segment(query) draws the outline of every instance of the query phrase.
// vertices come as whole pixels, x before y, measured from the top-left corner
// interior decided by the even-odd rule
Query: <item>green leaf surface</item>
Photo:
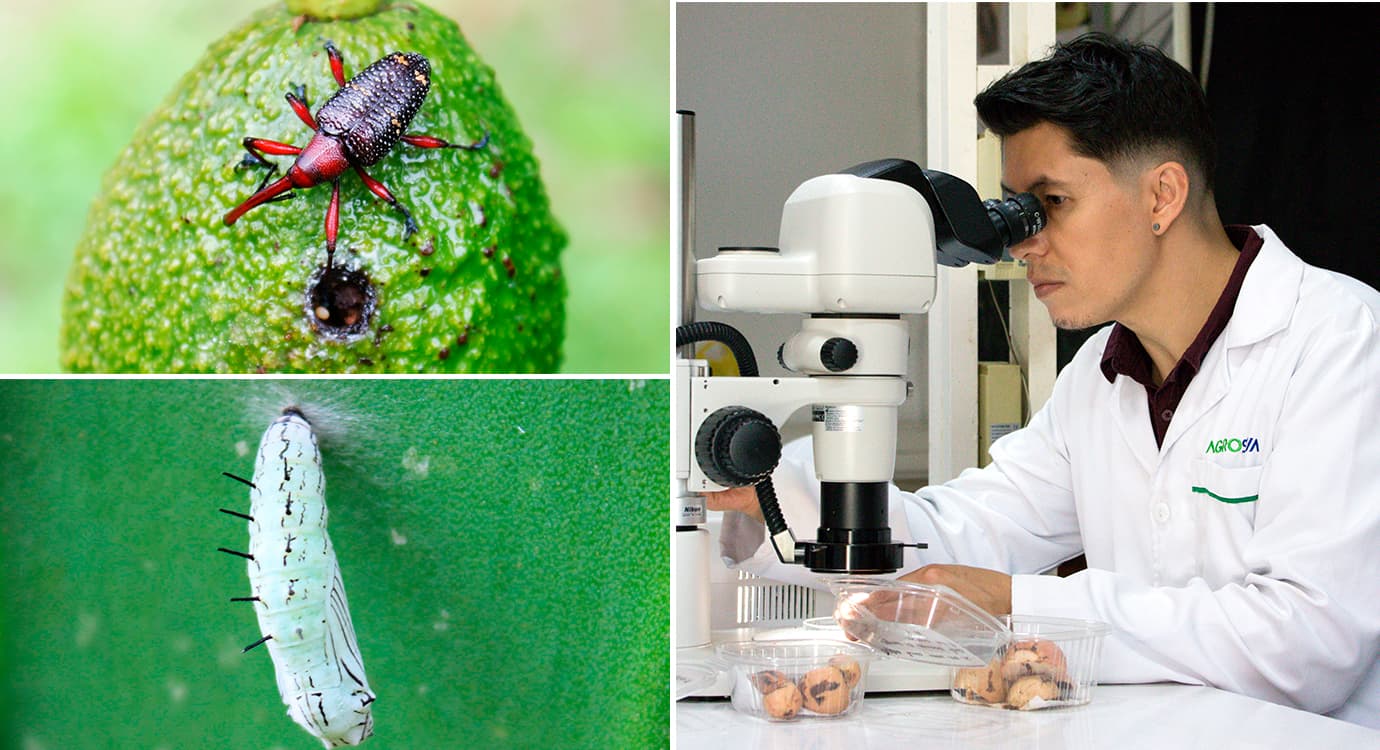
[[[666,503],[668,386],[663,380],[0,381],[0,501],[0,562],[6,570],[0,619],[0,665],[6,745],[28,748],[315,748],[320,743],[291,722],[278,696],[267,652],[239,650],[260,636],[252,609],[227,599],[248,594],[244,561],[215,551],[247,544],[245,523],[216,510],[248,511],[248,489],[219,472],[249,476],[261,433],[283,405],[301,404],[321,438],[331,530],[371,686],[376,690],[375,734],[364,747],[659,747],[669,743],[669,562]]]

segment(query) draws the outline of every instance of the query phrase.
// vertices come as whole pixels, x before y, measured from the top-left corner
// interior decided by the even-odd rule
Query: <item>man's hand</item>
[[[734,488],[718,492],[709,493],[705,495],[707,509],[719,511],[735,511],[743,513],[761,523],[765,523],[754,486],[747,487]]]
[[[966,566],[945,564],[931,564],[901,576],[898,580],[931,585],[942,585],[952,589],[991,614],[1000,616],[1011,612],[1011,596],[1012,580],[1010,575],[992,570]]]

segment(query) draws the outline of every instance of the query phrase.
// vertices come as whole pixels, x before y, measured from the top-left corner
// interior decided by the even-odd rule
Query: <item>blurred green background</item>
[[[665,373],[669,320],[669,125],[669,7],[666,3],[613,0],[428,0],[428,5],[457,20],[471,45],[492,68],[536,148],[555,214],[571,237],[561,262],[569,285],[564,373]],[[0,373],[57,373],[61,292],[74,247],[100,179],[143,119],[210,44],[268,1],[166,0],[0,0],[0,161],[7,175],[0,183]]]
[[[227,601],[249,591],[244,561],[215,551],[247,545],[246,523],[216,510],[248,511],[248,488],[219,475],[223,470],[249,477],[262,431],[285,404],[300,403],[318,431],[324,460],[331,528],[370,685],[376,691],[374,748],[506,747],[651,748],[669,744],[668,398],[665,380],[0,380],[0,564],[6,572],[0,587],[0,746],[35,750],[83,748],[318,748],[321,744],[286,717],[266,650],[239,651],[260,636],[251,606]]]

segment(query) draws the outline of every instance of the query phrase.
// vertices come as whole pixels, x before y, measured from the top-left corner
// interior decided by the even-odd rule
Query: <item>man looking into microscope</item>
[[[1155,49],[1089,34],[1007,75],[976,97],[979,116],[1003,141],[1003,188],[1040,197],[1048,217],[1046,229],[1011,249],[1057,326],[1071,330],[1115,322],[1092,337],[1058,377],[1052,396],[1025,427],[992,444],[992,464],[913,494],[890,488],[890,518],[898,538],[928,542],[928,550],[906,552],[906,580],[948,586],[994,614],[1044,615],[1104,621],[1113,626],[1104,648],[1101,681],[1200,683],[1380,728],[1380,430],[1380,294],[1362,282],[1305,264],[1266,226],[1222,226],[1213,196],[1215,143],[1205,97],[1189,73]],[[805,581],[809,571],[782,566],[763,539],[755,491],[746,487],[709,496],[708,508],[725,511],[724,554],[744,569],[779,580]],[[789,445],[773,479],[784,512],[819,513],[809,444]],[[1037,574],[1083,552],[1089,568],[1064,578]]]

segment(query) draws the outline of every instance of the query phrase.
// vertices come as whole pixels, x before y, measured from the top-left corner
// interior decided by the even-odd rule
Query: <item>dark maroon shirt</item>
[[[1263,240],[1251,227],[1244,225],[1230,225],[1225,227],[1228,237],[1241,252],[1232,273],[1217,302],[1197,336],[1158,388],[1153,385],[1153,362],[1134,332],[1119,323],[1115,324],[1106,344],[1101,362],[1102,372],[1109,382],[1114,382],[1118,374],[1130,377],[1145,387],[1151,423],[1157,444],[1161,446],[1173,415],[1207,353],[1229,322],[1247,271],[1263,244]]]

